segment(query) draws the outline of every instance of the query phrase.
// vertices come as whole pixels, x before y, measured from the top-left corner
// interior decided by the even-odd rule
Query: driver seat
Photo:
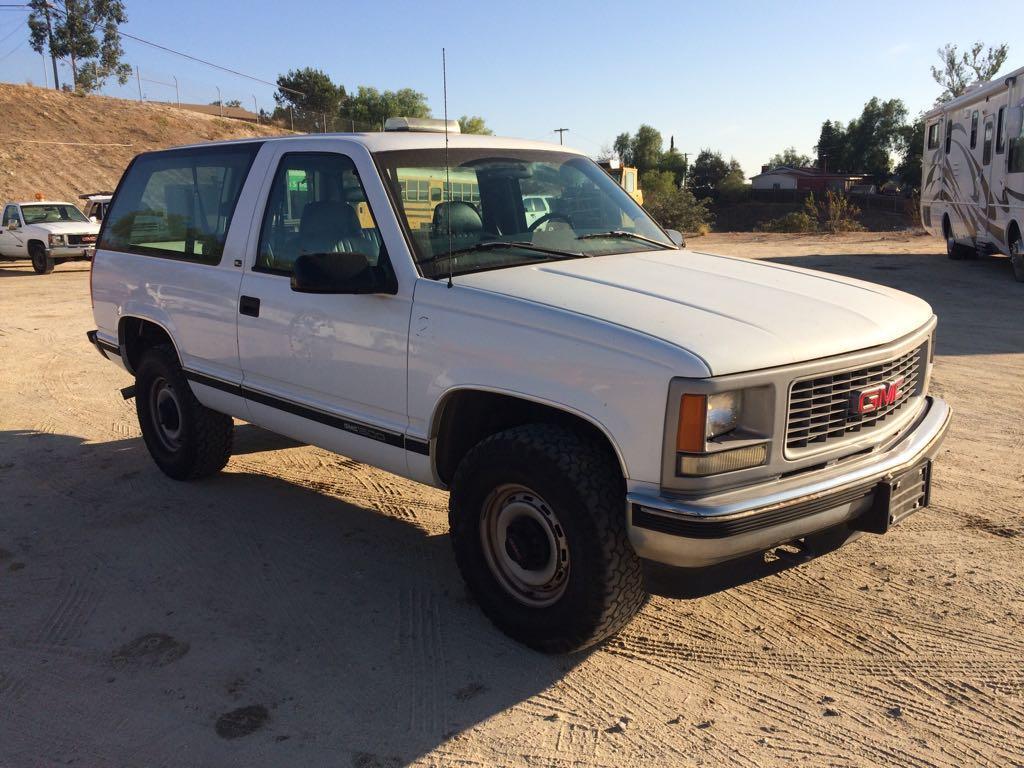
[[[447,201],[439,204],[434,208],[431,228],[434,236],[447,235],[450,224],[452,235],[462,238],[477,238],[483,232],[483,223],[480,215],[472,204],[465,201]]]

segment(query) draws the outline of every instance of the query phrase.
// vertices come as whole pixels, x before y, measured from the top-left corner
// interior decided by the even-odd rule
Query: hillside
[[[114,188],[128,162],[139,152],[203,141],[241,138],[282,133],[278,128],[265,128],[243,122],[181,110],[174,107],[99,96],[80,97],[65,93],[33,87],[0,83],[0,201],[33,198],[37,192],[48,198],[76,201],[78,194]]]

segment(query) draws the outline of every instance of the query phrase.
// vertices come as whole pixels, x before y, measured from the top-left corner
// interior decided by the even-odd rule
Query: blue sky
[[[408,86],[426,93],[437,116],[442,112],[440,48],[448,49],[449,115],[481,114],[498,134],[558,141],[553,128],[569,127],[566,142],[594,154],[617,134],[649,122],[688,153],[707,146],[736,157],[750,176],[774,153],[790,145],[809,154],[824,118],[849,120],[871,96],[903,99],[913,114],[931,105],[938,91],[928,71],[943,43],[1006,42],[1012,46],[1007,70],[1024,64],[1024,35],[1018,0],[901,2],[666,2],[612,3],[578,0],[520,0],[514,3],[466,2],[315,2],[311,0],[172,0],[125,0],[130,18],[125,31],[272,81],[280,71],[307,65],[322,68],[350,89],[362,84],[391,89]],[[207,102],[216,99],[218,85],[225,96],[271,108],[273,88],[237,78],[126,40],[126,57],[148,79],[168,82],[176,75],[185,101]],[[22,12],[0,12],[0,81],[43,83],[43,65],[13,26],[24,24]],[[174,88],[143,82],[144,95],[155,100],[173,99]],[[105,88],[107,94],[138,98],[135,80],[126,86]],[[0,124],[0,134],[17,128]]]

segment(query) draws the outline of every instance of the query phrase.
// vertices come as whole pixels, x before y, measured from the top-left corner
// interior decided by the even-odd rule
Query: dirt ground
[[[884,537],[869,537],[805,562],[779,559],[700,574],[651,574],[652,601],[620,636],[588,654],[558,658],[527,651],[495,631],[467,597],[450,555],[446,527],[446,495],[242,424],[236,454],[221,477],[188,485],[168,480],[155,469],[140,439],[133,405],[117,392],[131,382],[86,343],[91,322],[86,265],[69,263],[40,278],[25,264],[0,264],[0,766],[400,766],[636,766],[685,765],[944,766],[1024,764],[1024,423],[1024,291],[1003,259],[951,263],[929,237],[868,234],[830,238],[746,234],[695,238],[690,246],[829,270],[911,290],[930,301],[940,316],[934,389],[956,409],[951,434],[937,465],[933,504]]]

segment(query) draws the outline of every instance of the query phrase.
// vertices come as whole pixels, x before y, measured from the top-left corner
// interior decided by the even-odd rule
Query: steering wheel
[[[541,225],[551,220],[561,220],[568,224],[570,228],[574,228],[573,225],[572,220],[568,215],[557,212],[551,212],[542,216],[529,225],[527,229],[528,232],[533,232]]]

